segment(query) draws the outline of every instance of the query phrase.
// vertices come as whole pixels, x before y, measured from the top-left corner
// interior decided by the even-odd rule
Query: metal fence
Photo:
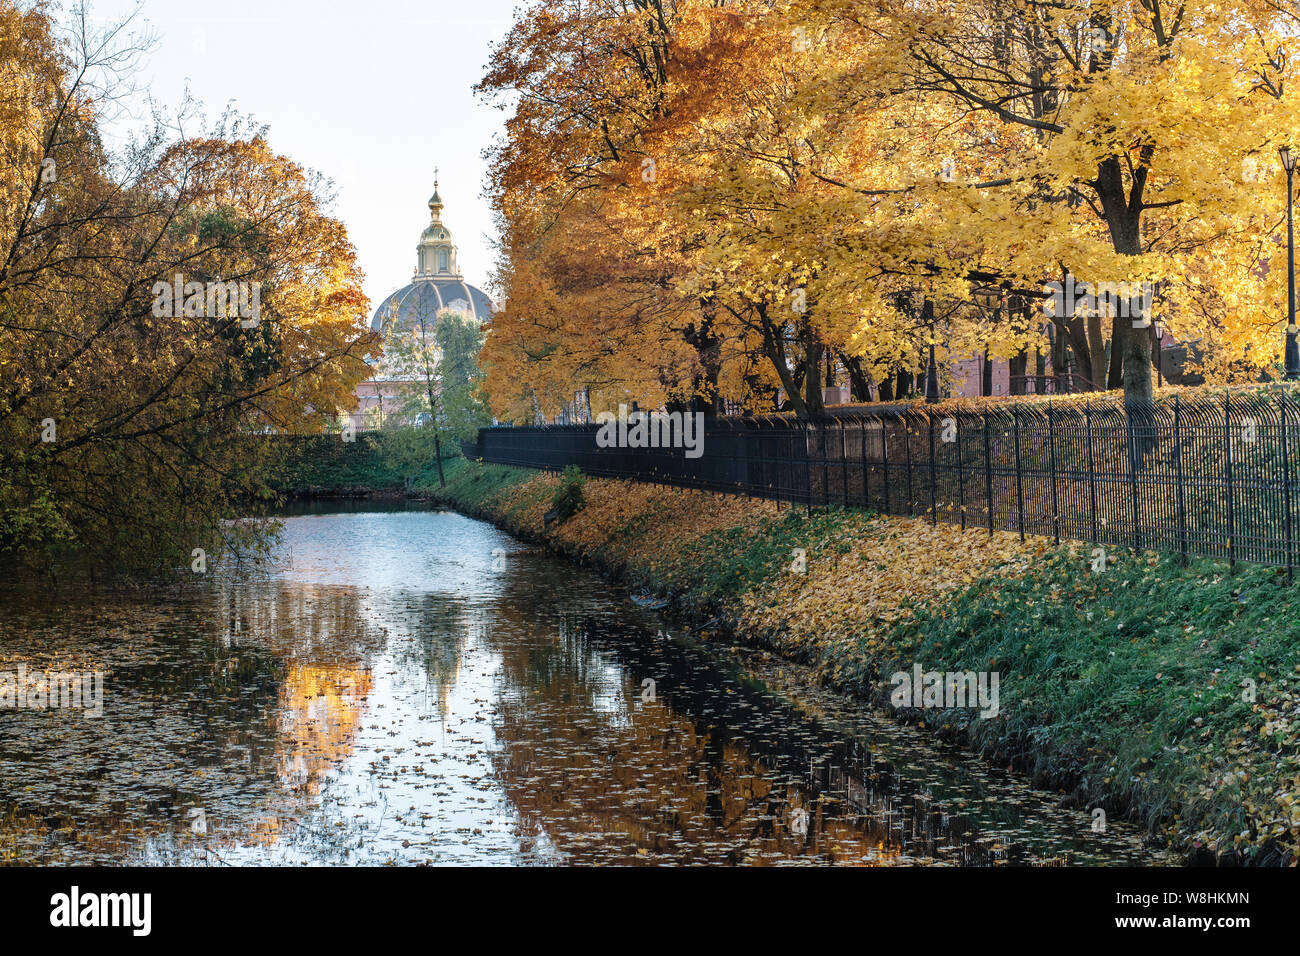
[[[720,418],[706,422],[701,457],[688,459],[681,448],[598,447],[596,425],[482,429],[465,454],[492,463],[557,470],[574,463],[587,475],[622,478],[746,495],[813,506],[840,505],[984,528],[1156,550],[1293,568],[1299,515],[1300,404],[1294,393],[1280,388],[1229,393],[1219,397],[1179,397],[1133,408],[1109,400],[997,403],[974,409],[903,406],[853,409],[816,423],[781,417]]]

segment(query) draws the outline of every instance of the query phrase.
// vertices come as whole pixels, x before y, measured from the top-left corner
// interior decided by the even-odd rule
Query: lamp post
[[[1049,346],[1049,354],[1048,358],[1051,364],[1052,374],[1050,378],[1044,376],[1043,387],[1043,392],[1059,391],[1059,385],[1057,363],[1057,331],[1054,323],[1048,323],[1047,328],[1047,335]]]
[[[1288,274],[1288,322],[1285,349],[1285,377],[1289,380],[1300,378],[1300,348],[1297,344],[1297,336],[1295,290],[1295,264],[1293,214],[1293,177],[1296,166],[1297,157],[1288,146],[1281,146],[1279,150],[1279,156],[1287,177]]]
[[[929,349],[925,391],[925,400],[927,404],[936,404],[939,400],[939,393],[934,343],[930,342]]]
[[[935,346],[933,342],[933,322],[931,322],[931,340],[928,347],[928,358],[925,387],[925,400],[927,404],[934,404],[940,401],[935,350]]]
[[[925,386],[925,403],[934,404],[940,400],[934,339],[935,320],[935,310],[933,301],[927,297],[923,304],[922,315],[922,320],[927,326],[929,330],[928,360],[927,364]]]
[[[1004,299],[1004,294],[1002,289],[995,287],[983,287],[973,290],[973,297],[984,309],[993,313],[992,324],[996,326],[1001,319],[1001,309]],[[992,371],[989,350],[986,340],[981,371],[981,394],[986,397],[992,395]]]
[[[1165,332],[1162,327],[1156,322],[1154,331],[1156,343],[1156,362],[1158,379],[1157,388],[1163,388],[1162,369],[1162,343]]]

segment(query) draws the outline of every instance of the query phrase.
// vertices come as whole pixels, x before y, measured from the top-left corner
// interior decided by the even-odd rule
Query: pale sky
[[[426,203],[433,191],[435,166],[439,169],[445,221],[457,242],[461,270],[467,280],[497,298],[488,283],[494,258],[492,219],[482,191],[486,176],[482,152],[502,129],[506,114],[481,102],[470,90],[486,70],[491,44],[505,35],[519,0],[163,0],[95,0],[91,12],[96,19],[118,20],[139,7],[136,21],[147,21],[160,38],[137,77],[163,106],[176,110],[187,84],[211,122],[228,106],[269,126],[269,144],[277,152],[334,180],[337,197],[332,213],[345,223],[365,273],[371,313],[388,293],[410,281],[415,265],[415,245],[430,216]]]

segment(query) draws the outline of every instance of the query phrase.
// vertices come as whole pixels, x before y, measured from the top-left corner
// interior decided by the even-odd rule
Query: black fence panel
[[[1300,410],[1291,392],[1258,390],[1208,398],[1181,398],[1129,406],[1110,400],[987,404],[980,409],[906,406],[851,409],[812,423],[774,415],[705,420],[698,443],[673,442],[670,433],[650,430],[655,447],[628,447],[629,442],[598,442],[599,424],[487,428],[462,448],[467,457],[512,466],[557,470],[573,463],[585,474],[742,494],[804,505],[856,507],[893,515],[914,515],[967,527],[1170,552],[1293,568],[1300,496],[1294,480],[1300,448]]]

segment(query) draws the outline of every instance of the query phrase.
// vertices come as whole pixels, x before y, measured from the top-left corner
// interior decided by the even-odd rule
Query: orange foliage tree
[[[1296,136],[1292,67],[1297,17],[1267,0],[1167,4],[1161,0],[1072,5],[1034,0],[785,0],[574,2],[527,6],[501,46],[480,91],[513,99],[506,137],[495,152],[491,187],[504,239],[499,280],[508,303],[483,352],[496,412],[519,419],[556,412],[581,391],[596,406],[695,402],[716,409],[721,397],[759,409],[781,394],[799,415],[817,416],[827,375],[846,372],[861,399],[872,382],[885,394],[920,371],[931,346],[941,362],[982,351],[1018,362],[1051,339],[1058,371],[1068,356],[1083,377],[1141,403],[1151,399],[1154,322],[1199,347],[1201,370],[1218,381],[1277,374],[1285,319],[1284,203],[1274,150]],[[1107,294],[1052,303],[1051,282]]]
[[[0,549],[48,561],[72,550],[114,567],[151,567],[189,557],[194,547],[208,547],[248,498],[268,494],[260,479],[261,433],[319,427],[351,399],[378,345],[365,328],[361,276],[343,227],[321,208],[327,194],[320,179],[269,148],[261,130],[228,121],[206,136],[171,139],[161,125],[120,153],[109,154],[99,133],[100,115],[113,105],[112,79],[131,67],[140,48],[119,29],[58,41],[44,8],[0,2],[0,143],[0,377]]]

